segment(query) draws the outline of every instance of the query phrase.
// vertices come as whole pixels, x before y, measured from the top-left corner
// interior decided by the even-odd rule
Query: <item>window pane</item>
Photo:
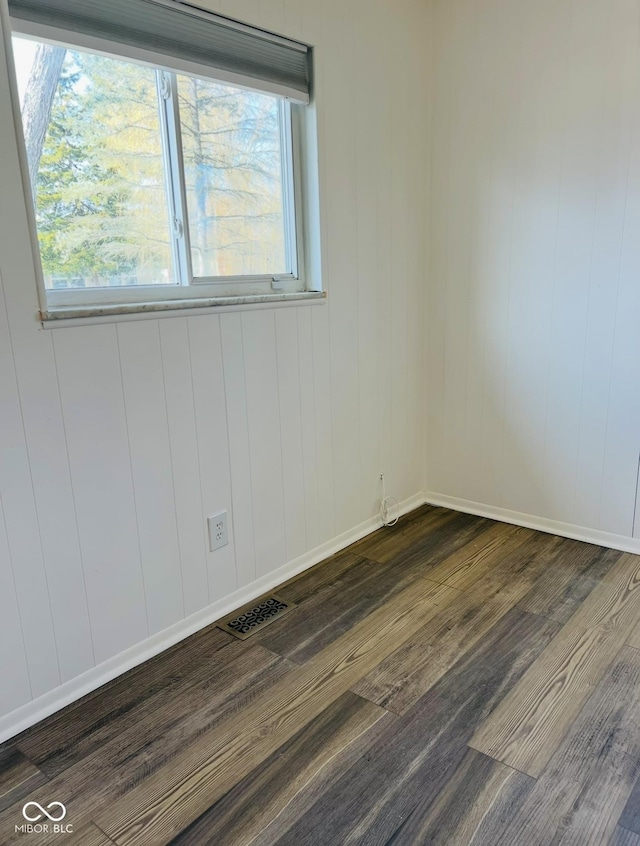
[[[96,287],[174,283],[170,229],[155,71],[129,62],[34,42],[15,37],[13,41],[29,167],[35,187],[36,219],[46,288]]]
[[[243,91],[209,81],[178,76],[179,99],[193,269],[194,277],[257,275],[277,275],[289,272],[286,259],[281,155],[279,126],[280,112],[278,99],[272,96]]]

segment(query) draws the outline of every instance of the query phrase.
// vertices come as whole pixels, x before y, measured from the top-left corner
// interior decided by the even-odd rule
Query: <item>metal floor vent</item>
[[[295,603],[285,601],[274,595],[272,595],[261,600],[256,604],[249,605],[237,611],[217,623],[218,627],[241,639],[246,639],[295,607]]]

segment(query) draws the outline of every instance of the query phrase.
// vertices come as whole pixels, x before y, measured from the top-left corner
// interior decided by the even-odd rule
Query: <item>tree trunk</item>
[[[52,106],[67,48],[44,44],[39,44],[36,50],[22,106],[22,119],[32,194],[35,207],[37,176],[45,138],[50,118]]]

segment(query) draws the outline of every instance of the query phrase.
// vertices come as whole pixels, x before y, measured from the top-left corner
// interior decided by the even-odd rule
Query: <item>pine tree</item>
[[[44,273],[49,286],[128,284],[156,284],[176,280],[171,265],[171,237],[155,71],[137,64],[99,55],[39,46],[23,102],[30,170],[34,175],[37,223]],[[195,275],[239,275],[285,271],[278,105],[274,97],[238,91],[214,82],[178,76],[178,83],[191,240]]]

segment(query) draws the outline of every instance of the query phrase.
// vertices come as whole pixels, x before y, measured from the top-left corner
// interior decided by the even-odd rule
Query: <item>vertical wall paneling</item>
[[[23,635],[29,674],[34,696],[40,695],[60,683],[60,678],[46,572],[44,565],[27,450],[7,318],[0,281],[0,394],[3,406],[0,418],[0,495],[3,505],[8,553],[3,559],[4,568],[11,569],[24,627]],[[9,580],[9,572],[2,578]]]
[[[491,197],[489,241],[487,245],[488,267],[487,284],[493,296],[487,302],[481,344],[495,335],[496,343],[485,360],[485,376],[483,397],[485,432],[492,431],[496,439],[497,449],[486,455],[486,465],[492,467],[494,484],[501,504],[507,508],[509,500],[509,482],[515,473],[520,475],[524,483],[528,484],[526,453],[514,420],[508,398],[510,390],[509,370],[513,354],[510,343],[515,310],[514,269],[520,208],[518,202],[518,165],[523,122],[520,113],[509,112],[512,103],[519,97],[523,78],[523,49],[527,34],[527,18],[519,7],[496,4],[494,8],[494,21],[500,34],[493,79],[496,89],[493,115],[491,143],[498,180]],[[458,467],[460,487],[464,484],[465,460],[470,458],[469,449],[464,449]],[[474,205],[468,231],[473,231],[484,200],[480,197],[480,205]],[[474,309],[482,296],[482,291],[478,290],[467,313],[467,326],[471,323]],[[473,277],[475,264],[470,250],[466,273]],[[460,182],[460,199],[464,202],[464,190]],[[449,312],[453,328],[456,314]],[[464,46],[476,47],[472,40]],[[452,356],[458,355],[453,343]],[[451,443],[451,453],[455,452],[455,445]],[[464,286],[459,291],[464,296]],[[474,353],[467,347],[468,354]]]
[[[462,486],[461,478],[468,478],[476,492],[493,488],[500,491],[500,454],[488,457],[483,447],[484,433],[491,427],[504,427],[503,402],[506,341],[502,348],[484,351],[482,338],[490,333],[492,324],[505,321],[509,306],[508,277],[511,257],[508,244],[502,249],[495,243],[494,232],[499,229],[506,237],[511,230],[512,208],[497,203],[496,198],[508,195],[513,179],[512,163],[515,131],[520,126],[507,124],[501,118],[500,105],[516,83],[505,75],[505,64],[523,52],[521,43],[497,48],[487,40],[486,34],[505,26],[497,3],[489,3],[486,9],[474,8],[474,16],[465,21],[462,48],[467,57],[461,67],[450,71],[448,95],[458,99],[447,132],[455,133],[456,140],[447,171],[452,194],[447,223],[447,275],[443,282],[447,292],[442,394],[448,417],[444,430],[448,442],[443,454],[444,468],[455,462],[458,489]],[[474,272],[496,293],[490,308],[480,292],[481,284],[473,284]],[[450,342],[457,320],[464,334],[460,349]],[[497,179],[490,179],[484,169],[495,155]],[[453,7],[449,27],[461,26],[460,10]],[[472,193],[467,201],[464,194],[467,183]],[[455,429],[451,425],[451,414],[456,414]],[[472,154],[475,144],[478,150],[477,160]],[[484,203],[488,203],[485,213],[480,213]],[[484,72],[476,73],[476,67],[482,67]]]
[[[312,332],[310,341],[313,349],[313,376],[315,393],[316,437],[318,492],[318,519],[321,543],[337,534],[336,530],[334,490],[334,462],[332,440],[332,398],[330,369],[329,308],[313,309],[311,316]]]
[[[476,362],[473,353],[474,333],[477,321],[482,319],[482,304],[471,286],[467,296],[463,284],[469,280],[472,266],[477,266],[481,259],[482,221],[477,214],[476,206],[481,174],[467,150],[468,139],[473,138],[473,144],[480,148],[493,112],[492,106],[500,81],[492,80],[496,87],[485,84],[483,78],[490,74],[495,58],[483,50],[483,29],[496,25],[494,4],[490,3],[483,8],[477,5],[468,11],[468,19],[461,20],[459,8],[451,7],[446,26],[463,27],[461,38],[466,59],[454,68],[449,69],[448,86],[443,96],[458,98],[447,130],[455,140],[448,167],[443,171],[444,187],[439,181],[439,174],[432,174],[438,188],[438,202],[448,202],[446,225],[446,246],[433,240],[432,250],[445,252],[445,261],[441,283],[443,287],[442,325],[440,342],[442,351],[441,378],[435,382],[439,390],[438,401],[451,408],[456,417],[454,431],[449,424],[442,429],[446,447],[438,459],[448,468],[453,460],[465,467],[471,481],[479,475],[477,467],[480,460],[480,449],[473,449],[473,442],[478,441],[481,428],[482,387],[473,370]],[[448,343],[449,335],[448,327],[458,322],[467,341],[457,351]],[[433,127],[441,143],[443,129],[434,114]],[[458,439],[466,445],[460,455],[454,444]],[[467,203],[462,196],[466,184],[471,195]],[[478,31],[478,44],[473,44],[472,33]],[[474,73],[476,63],[484,69],[484,73]],[[434,217],[439,214],[439,207],[434,204]],[[438,61],[435,72],[440,73],[441,68]],[[443,104],[440,97],[437,108]]]
[[[258,25],[260,24],[260,0],[220,0],[220,6],[219,11],[223,14],[240,21]]]
[[[520,10],[491,3],[487,20],[481,15],[476,19],[483,34],[494,30],[501,34],[489,55],[483,44],[475,41],[473,22],[461,16],[461,8],[454,9],[453,28],[463,27],[460,48],[467,58],[458,74],[452,74],[450,94],[457,103],[449,131],[457,137],[449,168],[453,199],[449,214],[448,261],[444,382],[445,430],[447,439],[445,461],[455,467],[457,490],[464,490],[467,468],[472,468],[476,454],[465,439],[481,429],[479,480],[502,502],[504,485],[503,467],[513,459],[510,450],[511,430],[505,416],[506,374],[509,360],[508,333],[511,306],[511,277],[515,168],[520,121],[504,109],[518,87],[525,24]],[[473,91],[466,94],[479,59],[487,69],[490,98],[490,121],[487,127],[481,101],[472,104]],[[489,148],[482,148],[488,161],[475,161],[473,149],[465,140],[480,131],[489,132]],[[483,388],[470,398],[481,400],[478,408],[469,407],[467,397],[478,376]],[[483,303],[482,285],[473,283],[476,273],[480,274],[491,296]],[[489,454],[484,447],[487,432],[496,438],[496,448]],[[465,183],[468,178],[478,193],[467,201]],[[495,169],[484,179],[483,168],[487,165]],[[474,371],[474,366],[481,359],[484,372]],[[463,167],[458,169],[457,157],[462,155]],[[456,330],[459,324],[462,330],[458,344]],[[457,214],[463,215],[460,228],[456,222]],[[464,114],[470,107],[469,120]],[[486,213],[487,224],[481,223]],[[485,347],[488,337],[493,341]]]
[[[122,323],[117,327],[136,509],[149,629],[151,634],[158,632],[184,617],[184,611],[172,463],[158,321],[146,321],[139,323]]]
[[[200,0],[199,6],[206,10],[210,11],[214,13],[220,13],[222,9],[223,0]]]
[[[379,167],[376,177],[376,232],[374,252],[378,271],[379,284],[377,296],[377,345],[376,358],[378,379],[377,408],[378,464],[376,471],[385,473],[388,493],[394,494],[396,477],[392,457],[392,415],[391,402],[393,386],[393,363],[391,330],[394,302],[394,275],[395,257],[392,253],[392,216],[390,199],[393,187],[392,131],[394,87],[391,74],[381,65],[376,76],[374,90],[379,97],[376,111],[377,127],[378,162],[385,162],[384,167]],[[386,20],[386,2],[379,0],[371,9],[378,27],[384,27]],[[379,481],[375,496],[380,497]]]
[[[98,664],[149,635],[131,465],[116,328],[114,324],[92,327],[57,330],[54,340],[56,359],[75,501],[96,660]]]
[[[188,328],[194,396],[194,402],[202,500],[201,531],[205,536],[205,544],[208,551],[207,517],[223,510],[228,511],[229,529],[229,544],[213,552],[207,551],[207,562],[210,599],[229,594],[237,588],[230,471],[225,392],[219,317],[214,316],[189,317]]]
[[[378,472],[386,471],[390,492],[401,498],[417,495],[423,486],[420,458],[423,440],[419,351],[424,339],[421,292],[426,286],[423,233],[426,227],[424,112],[427,100],[425,40],[428,5],[420,0],[339,3],[335,0],[202,0],[203,7],[306,42],[314,46],[313,102],[310,107],[311,162],[317,165],[318,206],[309,214],[311,263],[329,297],[322,305],[137,320],[44,330],[36,320],[37,302],[30,243],[3,59],[0,63],[1,210],[0,259],[5,298],[1,301],[0,364],[4,413],[0,421],[0,491],[7,537],[0,536],[1,600],[18,603],[0,621],[0,633],[15,632],[11,661],[4,663],[13,680],[12,692],[0,695],[0,716],[132,647],[143,650],[145,640],[234,593],[374,517],[379,495]],[[231,544],[211,554],[205,518],[220,510],[228,510]]]
[[[427,35],[423,61],[426,75],[430,82],[427,91],[423,130],[424,136],[430,139],[426,156],[423,155],[423,182],[424,188],[422,209],[426,235],[423,246],[422,259],[422,269],[427,281],[426,285],[421,286],[421,313],[416,318],[418,324],[429,327],[431,323],[430,275],[432,266],[433,247],[432,236],[432,223],[433,217],[431,205],[434,176],[432,170],[433,148],[433,139],[436,128],[433,119],[436,70],[435,7],[433,1],[427,5],[425,27]],[[432,421],[430,403],[431,383],[431,354],[429,333],[420,332],[420,359],[418,363],[417,388],[420,403],[421,457],[422,485],[425,488],[430,475],[429,428]]]
[[[0,242],[0,385],[4,404],[0,425],[0,635],[10,631],[15,648],[4,659],[12,690],[0,693],[0,716],[213,603],[373,517],[379,499],[379,471],[386,472],[388,492],[404,500],[424,488],[422,455],[428,456],[426,487],[431,491],[613,533],[640,536],[637,478],[640,449],[640,288],[640,81],[639,8],[636,0],[487,0],[351,0],[203,0],[204,7],[310,43],[315,53],[313,123],[317,127],[319,208],[312,218],[313,264],[321,266],[328,301],[320,306],[173,317],[43,331],[38,322],[33,265],[2,53],[0,57],[0,147],[3,151]],[[208,549],[206,516],[223,509],[229,512],[231,544],[213,554]]]
[[[456,473],[460,459],[452,442],[460,440],[465,425],[466,357],[466,345],[469,308],[469,299],[463,288],[469,257],[469,234],[471,222],[471,211],[461,194],[472,175],[467,147],[468,134],[474,123],[475,108],[468,112],[472,97],[466,86],[471,81],[474,51],[470,36],[474,29],[476,4],[464,6],[464,10],[454,5],[451,11],[460,44],[459,61],[450,67],[451,81],[448,93],[452,100],[450,134],[446,144],[452,146],[449,154],[453,163],[445,165],[448,210],[446,237],[446,274],[441,282],[445,333],[441,352],[443,373],[442,400],[449,421],[443,428],[443,460],[453,476]],[[451,324],[461,327],[459,344],[451,343],[452,333],[448,330]]]
[[[401,81],[409,78],[407,71],[409,66],[407,51],[401,47],[407,35],[393,23],[388,35],[392,41],[397,59],[387,71],[391,77],[392,102],[390,167],[392,175],[391,192],[388,199],[391,211],[391,247],[393,261],[388,282],[391,292],[390,332],[392,377],[391,392],[389,397],[392,431],[392,472],[387,472],[387,491],[401,499],[405,498],[408,463],[407,440],[408,423],[407,419],[409,366],[408,362],[409,254],[409,220],[407,216],[409,180],[416,177],[410,170],[408,147],[401,138],[407,130],[396,117],[401,114],[410,114],[409,86]]]
[[[415,210],[412,215],[407,215],[407,324],[406,328],[407,368],[406,440],[404,449],[406,472],[403,485],[397,492],[402,500],[413,490],[421,488],[424,483],[424,466],[423,462],[425,435],[424,400],[425,396],[423,351],[426,345],[422,328],[425,320],[426,296],[427,239],[423,235],[428,229],[427,209],[429,156],[424,156],[424,138],[428,138],[428,99],[422,104],[422,108],[410,108],[409,104],[419,103],[424,89],[422,80],[431,78],[431,68],[428,60],[431,55],[431,3],[424,7],[424,23],[410,32],[405,71],[411,82],[407,87],[407,110],[410,122],[406,137],[407,151],[407,197],[406,208]],[[417,455],[407,445],[414,445]]]
[[[51,617],[61,681],[66,681],[92,666],[94,659],[75,509],[68,464],[67,449],[60,406],[57,377],[51,339],[43,337],[30,320],[28,326],[13,325],[12,336],[16,373],[20,375],[20,404],[29,461],[28,467],[37,514],[37,527],[32,530],[29,544],[36,544],[39,536],[45,569],[36,578],[43,581],[40,589],[48,591],[49,609],[43,609],[43,636],[51,637],[46,620]],[[46,684],[53,666],[44,673],[37,685]],[[10,395],[2,392],[3,401],[7,401]]]
[[[0,43],[0,147],[2,151],[2,191],[0,195],[0,265],[2,277],[4,319],[10,322],[2,330],[3,341],[8,344],[10,331],[15,375],[18,385],[23,432],[20,437],[26,439],[26,449],[0,437],[0,451],[6,448],[16,461],[19,455],[24,462],[15,496],[5,491],[5,513],[9,543],[13,550],[21,604],[27,602],[30,607],[23,610],[26,643],[35,642],[27,651],[31,671],[33,694],[38,695],[58,683],[74,677],[93,664],[94,659],[65,439],[51,338],[41,331],[36,321],[37,299],[33,260],[8,90],[4,46]],[[13,366],[6,346],[2,352],[2,369]],[[13,407],[12,394],[2,391],[3,401]],[[13,475],[3,475],[4,483],[18,481]],[[19,524],[13,524],[14,508],[19,515]],[[25,595],[19,589],[28,587]]]
[[[429,198],[428,239],[430,245],[426,316],[428,329],[425,344],[427,348],[425,381],[426,405],[426,436],[429,443],[438,443],[439,449],[434,450],[427,448],[425,467],[425,480],[429,490],[443,490],[446,478],[443,450],[444,343],[445,331],[445,297],[441,294],[447,278],[447,238],[449,221],[447,179],[449,163],[446,152],[451,117],[446,105],[449,94],[452,68],[445,58],[451,42],[450,30],[454,4],[434,4],[433,25],[433,79],[431,98],[431,152],[429,164],[430,190]]]
[[[302,418],[300,384],[300,354],[298,340],[298,330],[297,309],[287,308],[275,313],[280,422],[286,549],[287,560],[293,560],[302,554],[308,546],[306,538],[305,493],[305,471],[302,441]]]
[[[630,44],[631,34],[627,32],[620,39],[629,51],[633,48],[634,69],[630,72],[635,86],[633,100],[622,105],[633,110],[630,165],[625,197],[624,226],[610,360],[611,376],[608,397],[608,409],[600,500],[600,523],[626,534],[633,519],[633,502],[637,479],[636,470],[640,438],[640,383],[638,379],[638,362],[640,358],[640,296],[638,286],[640,275],[640,249],[638,245],[637,232],[640,225],[640,99],[639,95],[640,53],[637,44]],[[639,28],[637,4],[629,2],[625,4],[627,25]],[[626,83],[622,90],[629,93]]]
[[[275,323],[273,310],[242,313],[243,344],[252,490],[254,536],[257,577],[286,563],[283,471]]]
[[[297,310],[298,332],[298,359],[300,386],[300,412],[304,487],[305,531],[308,548],[312,549],[319,545],[318,504],[318,475],[314,381],[312,330],[312,315],[309,309],[301,308]]]
[[[203,520],[200,468],[187,318],[160,321],[161,354],[164,376],[177,520],[185,611],[187,616],[208,605],[209,587],[207,567],[207,548]]]
[[[625,275],[621,282],[616,318],[616,337],[612,353],[612,374],[609,398],[610,406],[606,429],[605,453],[602,468],[600,499],[600,524],[620,533],[627,535],[633,523],[634,507],[634,493],[637,481],[636,466],[638,450],[638,433],[640,429],[640,399],[637,382],[637,362],[640,357],[637,329],[640,318],[640,305],[637,294],[637,276]],[[635,211],[630,220],[640,221]],[[628,237],[632,238],[629,225]]]
[[[429,298],[430,367],[428,392],[429,488],[443,494],[629,537],[632,531],[640,437],[640,385],[638,381],[640,296],[637,283],[640,259],[637,238],[640,185],[638,166],[638,7],[634,0],[588,0],[577,5],[569,0],[544,0],[535,4],[497,0],[480,5],[470,0],[436,1],[434,101],[431,204],[431,268]]]
[[[12,334],[17,371],[19,375],[21,404],[43,555],[61,680],[67,681],[93,666],[95,659],[86,593],[84,570],[79,541],[76,510],[71,480],[52,339],[32,324],[24,327],[14,323]]]
[[[312,217],[314,265],[321,265],[328,302],[319,306],[163,318],[44,331],[38,323],[32,258],[2,53],[0,57],[0,147],[3,151],[0,242],[0,383],[4,409],[0,421],[0,634],[10,633],[14,649],[2,660],[12,686],[0,693],[0,716],[179,621],[373,517],[379,497],[379,471],[386,472],[388,492],[404,500],[424,488],[422,455],[428,456],[426,486],[430,491],[627,536],[640,536],[637,484],[640,443],[640,288],[640,81],[639,8],[636,0],[487,0],[366,0],[203,0],[204,7],[310,43],[315,53],[313,123],[317,126],[319,210]],[[223,509],[229,512],[231,544],[213,554],[208,549],[206,516]]]
[[[574,15],[572,24],[571,57],[564,144],[562,179],[557,236],[550,345],[550,356],[553,366],[549,368],[546,407],[545,446],[543,470],[545,479],[544,498],[561,520],[573,522],[580,405],[582,382],[580,378],[586,343],[586,330],[590,273],[592,264],[597,204],[597,176],[600,171],[604,108],[604,98],[611,95],[605,88],[609,68],[608,53],[610,41],[608,36],[611,23],[610,4],[603,4],[597,0],[587,0]]]
[[[57,375],[51,337],[38,330],[31,307],[25,320],[20,301],[25,293],[6,288],[7,310],[11,316],[11,336],[16,374],[19,382],[21,416],[26,446],[24,470],[31,492],[23,491],[35,506],[24,503],[19,509],[23,519],[31,509],[29,537],[19,541],[19,545],[30,544],[29,565],[21,564],[21,573],[28,573],[31,566],[37,566],[35,596],[42,590],[48,592],[48,601],[36,613],[43,612],[41,637],[49,640],[58,655],[43,656],[49,665],[36,683],[36,688],[54,681],[58,663],[62,682],[73,678],[93,665],[94,659],[74,501],[68,464],[67,447],[60,405]],[[18,502],[11,496],[6,505],[10,516]],[[10,342],[6,322],[2,331],[4,343]],[[2,402],[9,403],[11,394],[2,391]],[[13,522],[9,516],[9,533],[13,538]],[[44,565],[43,571],[36,562],[40,556]],[[8,257],[12,263],[17,254],[12,251]],[[52,622],[55,639],[50,631],[48,620]]]
[[[261,26],[265,29],[276,33],[280,33],[286,31],[285,18],[285,0],[259,0],[259,17]]]
[[[375,513],[379,498],[378,413],[378,346],[385,343],[378,335],[378,302],[380,286],[388,282],[380,276],[375,245],[377,241],[377,220],[378,162],[380,158],[379,113],[380,104],[377,85],[385,72],[382,64],[367,46],[377,26],[375,8],[358,24],[363,28],[365,37],[358,45],[354,63],[354,88],[360,93],[355,99],[355,148],[357,152],[354,165],[358,203],[360,210],[357,223],[357,283],[358,308],[357,312],[358,368],[360,390],[359,409],[360,494],[371,513]],[[376,82],[370,89],[367,80]]]
[[[229,454],[232,480],[231,493],[238,587],[245,585],[256,579],[251,469],[245,383],[245,369],[242,336],[241,315],[229,314],[220,317],[229,446]]]
[[[318,165],[320,196],[320,212],[318,222],[321,238],[320,246],[324,288],[328,293],[327,308],[313,309],[310,318],[311,334],[305,337],[311,348],[313,403],[315,414],[314,429],[316,449],[317,485],[317,516],[318,538],[320,543],[336,535],[335,524],[332,430],[332,401],[329,338],[330,315],[333,306],[335,289],[342,283],[329,272],[328,219],[327,196],[330,189],[328,185],[327,124],[326,120],[327,102],[327,85],[324,73],[333,59],[333,51],[325,39],[324,19],[327,13],[324,2],[305,4],[302,14],[302,31],[304,40],[315,46],[314,53],[314,104],[318,142]]]
[[[336,532],[342,532],[354,523],[359,505],[360,477],[350,467],[351,457],[360,455],[359,429],[358,312],[357,234],[359,223],[357,214],[355,122],[357,117],[354,54],[352,48],[354,23],[350,5],[337,2],[328,5],[324,20],[325,39],[336,46],[330,60],[325,64],[324,81],[327,90],[341,89],[344,96],[327,98],[325,102],[325,154],[332,164],[326,175],[326,206],[327,220],[326,235],[328,254],[326,269],[329,279],[341,278],[346,284],[331,286],[330,323],[330,347],[333,436],[335,520]],[[342,213],[353,223],[345,227],[341,219]]]
[[[29,701],[32,696],[27,664],[23,633],[12,565],[7,538],[6,527],[2,505],[0,500],[0,665],[3,675],[3,683],[0,689],[0,713],[7,713]]]
[[[602,66],[605,94],[602,104],[597,194],[590,267],[585,346],[582,367],[582,389],[578,420],[579,431],[574,511],[586,526],[603,521],[621,534],[627,533],[632,522],[634,448],[640,440],[625,421],[621,429],[616,421],[638,420],[638,392],[618,394],[619,374],[633,385],[636,367],[622,360],[612,370],[611,360],[616,348],[616,338],[628,338],[631,342],[627,353],[637,356],[640,349],[628,316],[621,316],[623,323],[616,325],[618,307],[629,308],[633,316],[638,317],[637,293],[628,289],[627,269],[622,263],[624,249],[637,251],[625,237],[626,219],[636,200],[630,180],[632,141],[637,143],[639,75],[640,67],[636,36],[640,25],[638,5],[628,0],[618,0],[611,4],[606,31],[606,52]],[[621,449],[619,454],[623,464],[611,467],[616,477],[603,480],[608,420],[613,423]],[[599,401],[603,395],[617,403],[612,416],[610,404]],[[601,485],[609,489],[601,498]]]
[[[546,407],[540,397],[546,397],[549,369],[552,363],[551,344],[557,234],[563,178],[564,142],[570,92],[569,51],[572,35],[572,10],[569,5],[546,1],[538,7],[529,7],[524,18],[519,78],[529,101],[520,109],[514,187],[515,195],[512,234],[510,288],[510,329],[506,383],[508,418],[503,430],[506,434],[503,499],[515,509],[535,514],[545,511],[544,473],[541,458],[544,454]]]
[[[282,31],[286,33],[291,38],[303,40],[302,25],[303,14],[299,0],[283,0],[283,7],[284,21]]]

